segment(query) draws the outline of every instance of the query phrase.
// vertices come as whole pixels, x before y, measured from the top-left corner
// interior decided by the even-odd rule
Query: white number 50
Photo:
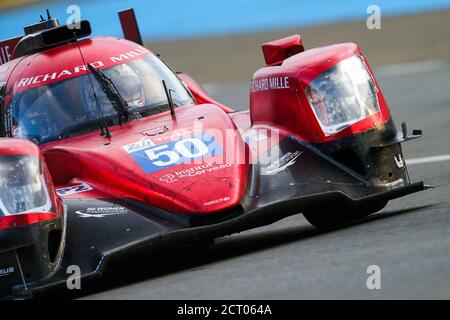
[[[185,158],[189,158],[190,159],[199,157],[204,155],[208,153],[208,148],[203,141],[195,138],[188,138],[179,141],[175,144],[173,150],[163,150],[168,148],[168,145],[163,145],[157,146],[145,151],[146,154],[150,160],[152,160],[154,165],[162,167],[167,166],[174,164],[180,160],[180,155]],[[167,157],[167,161],[160,160],[163,156]],[[190,147],[186,146],[189,145]]]

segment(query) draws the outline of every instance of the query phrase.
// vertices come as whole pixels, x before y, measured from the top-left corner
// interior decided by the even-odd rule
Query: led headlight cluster
[[[380,111],[377,96],[376,88],[363,62],[359,56],[354,56],[344,60],[324,72],[314,79],[305,90],[306,95],[317,119],[325,135],[330,136],[343,130],[351,125]]]
[[[0,157],[0,216],[8,216],[36,212],[49,212],[52,206],[42,169],[40,161],[37,157],[29,155],[11,155]]]

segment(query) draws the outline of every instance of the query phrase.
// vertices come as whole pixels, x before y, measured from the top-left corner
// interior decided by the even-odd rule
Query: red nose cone
[[[111,136],[110,143],[105,144],[104,138],[97,133],[77,137],[45,146],[43,152],[58,186],[65,186],[76,180],[86,182],[105,197],[113,198],[132,199],[152,207],[157,207],[172,213],[191,214],[207,214],[237,206],[245,191],[248,169],[248,165],[245,161],[245,143],[228,115],[214,104],[179,108],[176,112],[176,121],[168,113],[145,118],[110,128]],[[71,196],[78,197],[79,193]]]

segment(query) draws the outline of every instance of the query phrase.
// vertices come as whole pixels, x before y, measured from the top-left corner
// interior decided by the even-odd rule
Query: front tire
[[[365,217],[381,210],[387,205],[387,201],[376,204],[364,205],[356,207],[348,208],[344,208],[336,210],[330,209],[321,209],[310,211],[302,212],[307,221],[317,228],[330,228],[334,227],[364,218]]]

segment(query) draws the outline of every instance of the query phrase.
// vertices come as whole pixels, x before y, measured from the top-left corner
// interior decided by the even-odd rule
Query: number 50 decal
[[[153,161],[153,165],[160,167],[164,167],[173,165],[180,161],[180,158],[192,159],[200,157],[208,154],[209,150],[207,145],[202,140],[195,138],[188,138],[176,142],[174,146],[173,150],[166,150],[170,147],[167,144],[154,147],[145,151],[145,152],[149,159]],[[166,158],[166,161],[160,160]],[[190,148],[186,147],[190,145]]]
[[[194,159],[204,157],[221,154],[223,150],[220,144],[215,141],[209,134],[203,133],[191,138],[187,138],[168,142],[164,144],[153,146],[135,152],[129,153],[146,173],[151,173],[182,163],[188,163]]]

